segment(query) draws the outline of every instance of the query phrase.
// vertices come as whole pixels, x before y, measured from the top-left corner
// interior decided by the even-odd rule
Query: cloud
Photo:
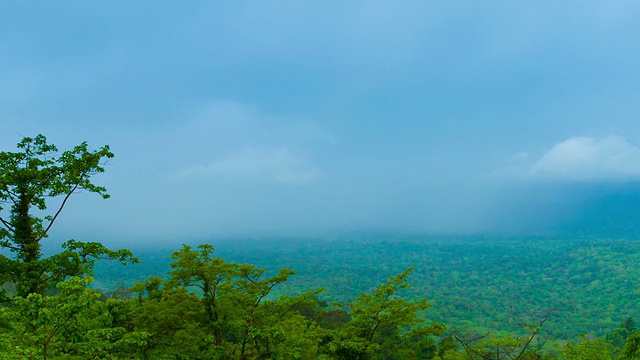
[[[640,149],[621,136],[611,136],[603,138],[583,137],[573,137],[556,144],[539,159],[529,166],[528,172],[532,177],[544,179],[578,181],[624,181],[640,179]]]
[[[182,157],[190,160],[176,171],[181,177],[198,178],[207,178],[240,183],[274,183],[292,185],[302,185],[307,184],[319,178],[323,172],[314,163],[314,156],[323,150],[327,144],[336,143],[335,137],[310,120],[293,116],[266,113],[256,106],[229,100],[221,100],[211,102],[196,114],[194,121],[179,131],[171,148],[181,149],[183,153]]]
[[[312,165],[301,156],[286,147],[276,148],[258,149],[250,148],[238,153],[226,156],[204,165],[197,165],[181,172],[181,176],[194,177],[212,177],[245,181],[265,181],[291,185],[304,185],[317,179],[321,174],[320,169]]]

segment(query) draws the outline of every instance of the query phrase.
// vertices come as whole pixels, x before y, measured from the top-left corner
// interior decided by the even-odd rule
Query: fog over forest
[[[229,3],[194,1],[182,7],[113,1],[102,4],[80,2],[40,3],[5,1],[0,3],[0,148],[9,152],[22,137],[43,133],[63,150],[86,140],[94,149],[108,143],[116,156],[94,181],[107,187],[113,198],[105,201],[92,194],[75,194],[51,235],[52,239],[98,240],[110,245],[137,243],[164,244],[219,237],[316,236],[354,232],[391,232],[449,234],[557,234],[636,238],[640,233],[640,153],[639,120],[640,3],[625,1],[586,4],[579,2],[496,3],[355,1],[318,3],[238,1]]]

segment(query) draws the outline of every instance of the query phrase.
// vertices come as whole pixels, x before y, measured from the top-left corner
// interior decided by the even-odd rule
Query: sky
[[[108,143],[116,156],[94,180],[110,189],[111,200],[87,193],[74,195],[51,236],[114,243],[165,243],[230,236],[317,236],[330,233],[390,231],[439,234],[516,234],[551,233],[631,235],[640,212],[640,36],[640,4],[634,1],[581,2],[577,1],[496,2],[451,1],[191,1],[187,3],[111,1],[102,3],[78,1],[36,3],[11,0],[0,2],[0,150],[13,151],[20,138],[41,133],[63,150],[87,140],[94,149]]]

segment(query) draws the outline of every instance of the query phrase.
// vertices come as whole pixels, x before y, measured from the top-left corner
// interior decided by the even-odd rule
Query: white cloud
[[[555,145],[529,167],[529,174],[537,178],[582,181],[619,181],[640,179],[640,149],[621,136],[611,136],[603,138],[583,137],[572,137]]]
[[[226,156],[213,161],[205,165],[198,165],[182,171],[180,175],[191,177],[214,177],[234,180],[253,181],[266,181],[292,185],[303,185],[315,180],[321,175],[321,171],[299,155],[294,153],[287,147],[258,149],[250,148],[238,153]]]

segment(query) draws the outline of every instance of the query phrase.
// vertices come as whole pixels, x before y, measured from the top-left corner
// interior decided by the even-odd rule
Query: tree
[[[105,187],[96,185],[90,181],[93,175],[104,172],[104,160],[114,156],[107,145],[95,151],[90,151],[86,142],[59,154],[56,146],[48,143],[45,136],[39,134],[35,137],[25,137],[17,145],[18,152],[0,152],[0,247],[13,253],[13,256],[0,255],[0,283],[12,282],[16,287],[16,294],[23,297],[33,293],[43,294],[50,284],[60,281],[69,276],[76,276],[84,274],[92,270],[95,260],[102,258],[116,259],[123,262],[136,261],[129,250],[111,251],[100,244],[93,242],[87,243],[70,240],[63,245],[63,252],[45,259],[42,258],[41,245],[72,195],[82,190],[98,194],[105,199],[109,197]],[[46,214],[48,207],[48,200],[54,198],[62,199],[55,211],[42,217],[33,214],[32,210]]]
[[[319,334],[318,327],[310,320],[299,314],[298,310],[312,304],[317,304],[317,294],[322,290],[308,291],[297,296],[281,296],[276,299],[272,292],[275,287],[287,281],[294,271],[282,268],[277,274],[266,276],[266,270],[258,268],[253,265],[225,261],[221,258],[213,256],[214,246],[202,243],[196,250],[186,245],[172,255],[174,262],[170,264],[172,270],[164,292],[165,297],[183,289],[195,290],[201,297],[202,314],[193,319],[192,323],[201,323],[202,333],[207,335],[199,343],[207,355],[219,359],[258,359],[267,358],[282,359],[321,358],[317,346]],[[150,299],[153,292],[148,291]],[[133,291],[138,292],[143,286]]]
[[[629,337],[637,331],[636,327],[635,322],[632,317],[628,317],[622,324],[604,336],[605,341],[612,346],[613,352],[612,350],[613,357],[618,356],[625,346]]]
[[[34,293],[25,298],[17,297],[11,307],[0,308],[0,317],[7,322],[7,326],[0,328],[0,359],[7,359],[116,359],[109,355],[122,346],[125,329],[111,326],[111,316],[107,310],[106,304],[98,301],[100,294],[86,287],[92,281],[92,277],[79,278],[73,277],[58,284],[60,293],[54,296],[44,296]]]
[[[413,267],[394,277],[389,277],[388,282],[380,285],[370,294],[364,293],[350,302],[335,305],[349,309],[350,321],[338,329],[336,334],[329,345],[329,351],[336,359],[358,359],[362,360],[377,359],[399,359],[432,358],[436,355],[437,347],[430,336],[442,336],[446,326],[438,323],[425,324],[425,319],[418,314],[430,306],[426,300],[410,301],[396,297],[396,291],[410,286],[406,278],[414,268]]]
[[[489,337],[489,333],[485,334],[480,334],[475,331],[465,336],[454,335],[455,340],[459,342],[468,360],[501,360],[505,359],[516,360],[531,360],[546,359],[539,352],[541,346],[537,349],[531,349],[534,339],[537,339],[543,326],[547,321],[554,310],[549,310],[540,314],[541,320],[537,322],[525,321],[524,329],[528,334],[517,336],[512,334],[508,334],[503,337]],[[535,314],[533,312],[527,315],[530,316]]]
[[[580,337],[581,341],[574,345],[571,343],[567,344],[562,354],[567,360],[612,360],[611,349],[611,345],[607,343],[604,339],[598,339],[591,342],[586,336],[582,335]],[[624,355],[622,359],[627,359]]]
[[[625,346],[621,353],[619,358],[623,360],[627,360],[640,359],[640,332],[636,332],[628,336]]]

